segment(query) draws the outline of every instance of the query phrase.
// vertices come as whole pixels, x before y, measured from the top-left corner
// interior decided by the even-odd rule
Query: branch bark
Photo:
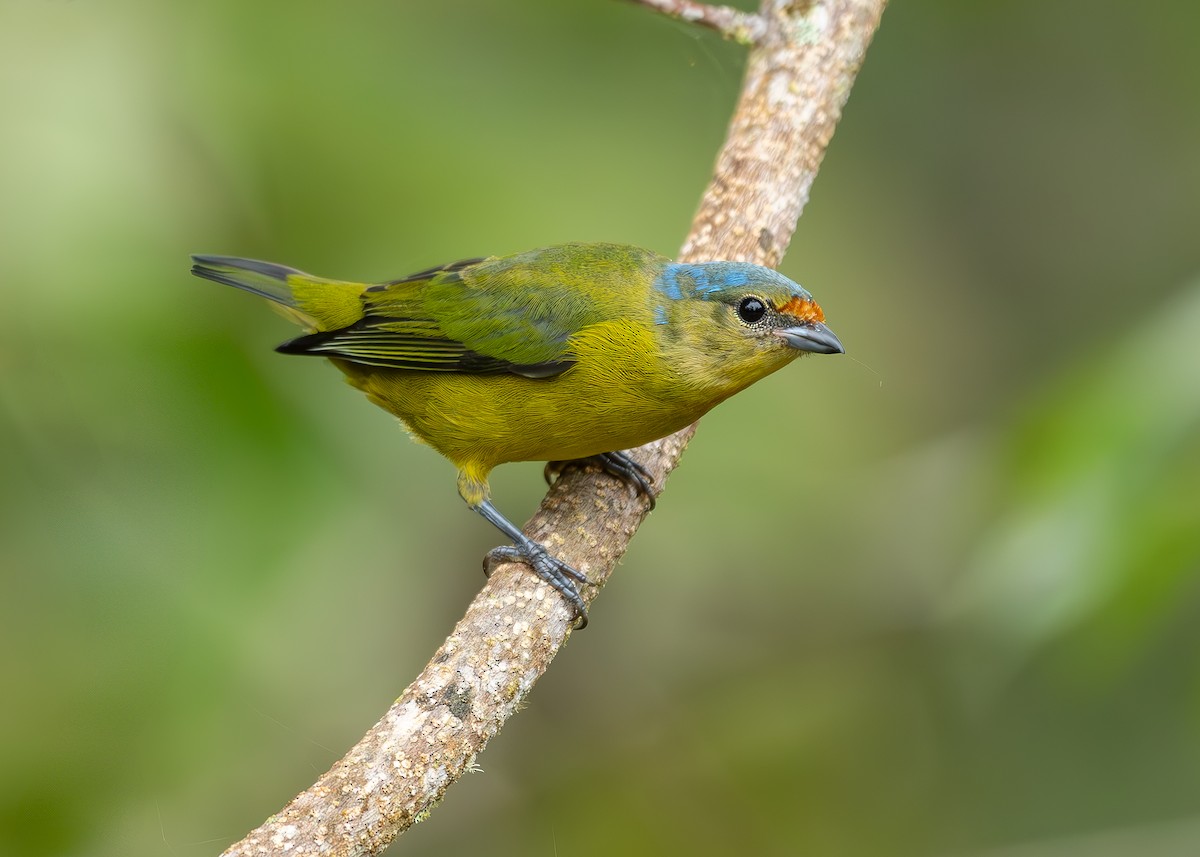
[[[518,563],[499,566],[429,664],[364,738],[312,786],[224,854],[375,855],[430,811],[518,707],[569,636],[574,613],[559,596]],[[679,258],[683,260],[732,259],[776,266],[783,256],[872,35],[877,27],[887,0],[765,0],[756,15],[679,0],[633,1],[752,42],[742,92],[726,141]],[[589,602],[606,581],[647,513],[646,499],[633,496],[627,486],[599,472],[568,470],[555,483],[525,531],[598,584],[583,595]],[[694,432],[695,425],[633,452],[652,475],[659,493]]]
[[[720,33],[724,38],[748,45],[754,43],[766,33],[766,23],[762,16],[744,12],[730,7],[713,5],[692,0],[632,0],[632,2],[645,6],[682,21],[706,27]]]

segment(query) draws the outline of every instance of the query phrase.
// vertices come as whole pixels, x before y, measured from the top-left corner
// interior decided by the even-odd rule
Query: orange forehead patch
[[[814,300],[794,296],[784,304],[775,308],[778,312],[795,317],[805,322],[816,323],[824,322],[825,317],[823,311]]]

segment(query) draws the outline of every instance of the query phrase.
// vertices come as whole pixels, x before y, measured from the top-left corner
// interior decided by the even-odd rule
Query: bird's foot
[[[585,458],[563,461],[551,461],[546,464],[544,470],[544,479],[551,485],[568,466],[582,467],[591,464],[596,465],[607,474],[632,484],[638,493],[647,498],[650,512],[656,507],[656,500],[653,491],[653,476],[646,468],[624,452],[614,451],[599,454]]]
[[[486,555],[484,562],[484,574],[490,576],[496,565],[505,562],[519,562],[529,565],[537,576],[549,584],[563,596],[576,611],[575,630],[581,630],[588,625],[587,609],[576,584],[591,585],[589,578],[568,564],[552,556],[543,545],[531,540],[521,546],[502,546],[495,548]]]

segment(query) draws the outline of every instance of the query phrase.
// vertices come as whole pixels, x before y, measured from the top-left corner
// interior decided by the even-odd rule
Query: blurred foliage
[[[713,412],[583,633],[450,799],[396,848],[410,854],[714,854],[1043,857],[1195,854],[1200,848],[1200,139],[1196,5],[905,0],[888,11],[783,269],[817,294],[854,359],[804,360]],[[5,2],[0,9],[0,522],[0,647],[7,704],[0,708],[0,853],[16,855],[209,855],[243,834],[329,766],[417,672],[480,583],[479,560],[496,535],[461,507],[448,464],[415,445],[325,366],[271,353],[292,330],[246,297],[189,278],[189,251],[269,257],[324,274],[379,280],[466,255],[513,252],[569,239],[629,241],[670,253],[683,238],[738,92],[741,49],[620,2],[394,3]],[[540,466],[512,465],[494,480],[501,507],[521,519],[541,497]]]

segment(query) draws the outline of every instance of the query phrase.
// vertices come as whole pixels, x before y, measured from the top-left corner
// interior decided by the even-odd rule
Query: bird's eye
[[[762,299],[753,296],[749,296],[742,299],[737,306],[737,312],[740,319],[747,324],[754,324],[761,320],[766,313],[767,309],[766,305]]]

